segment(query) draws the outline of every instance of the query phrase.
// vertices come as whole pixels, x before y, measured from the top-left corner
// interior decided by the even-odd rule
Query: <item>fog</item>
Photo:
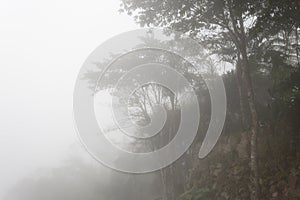
[[[80,1],[62,0],[45,1],[37,0],[0,0],[0,173],[0,200],[126,200],[253,199],[300,199],[300,113],[300,52],[299,35],[300,31],[299,0],[281,1],[246,1],[234,0],[203,1],[93,0]],[[138,25],[151,28],[138,29]]]
[[[0,5],[0,89],[1,94],[0,105],[0,158],[1,162],[0,173],[0,199],[3,199],[7,192],[21,184],[24,179],[38,177],[42,174],[46,174],[50,171],[65,165],[67,160],[81,159],[91,163],[98,170],[106,170],[93,161],[90,157],[82,148],[75,131],[72,112],[72,96],[75,80],[81,65],[92,50],[104,41],[112,36],[137,27],[131,18],[124,14],[118,14],[119,1],[103,1],[95,0],[79,1],[63,0],[45,1],[31,0],[27,1],[15,0],[1,0]]]

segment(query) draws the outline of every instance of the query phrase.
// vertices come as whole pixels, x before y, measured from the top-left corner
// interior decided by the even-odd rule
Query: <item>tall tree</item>
[[[257,16],[266,5],[262,1],[236,0],[193,0],[189,1],[181,0],[168,0],[164,1],[156,0],[149,1],[143,0],[122,0],[121,11],[126,11],[129,15],[133,15],[136,21],[142,26],[158,26],[169,27],[181,32],[186,33],[200,41],[203,45],[211,51],[211,53],[230,60],[229,56],[241,61],[242,68],[242,72],[246,86],[247,94],[247,100],[251,117],[251,135],[250,144],[251,148],[250,157],[251,178],[252,182],[251,195],[251,199],[255,200],[259,198],[260,189],[259,184],[257,149],[257,137],[259,129],[258,121],[251,75],[251,66],[249,60],[249,56],[251,52],[250,48],[253,41],[257,39],[258,33],[258,29],[253,30],[257,24]]]

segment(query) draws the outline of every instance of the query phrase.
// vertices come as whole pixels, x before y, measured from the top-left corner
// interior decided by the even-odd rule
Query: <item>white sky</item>
[[[73,88],[77,74],[82,64],[89,54],[102,42],[114,35],[137,28],[132,19],[124,14],[118,14],[119,0],[53,0],[49,1],[37,0],[0,0],[0,91],[1,95],[0,102],[0,199],[6,190],[19,180],[38,169],[51,166],[63,159],[72,144],[77,143],[72,114],[72,102]]]

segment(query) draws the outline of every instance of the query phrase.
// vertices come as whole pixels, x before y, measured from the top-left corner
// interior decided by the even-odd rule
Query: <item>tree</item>
[[[143,26],[158,26],[169,27],[187,34],[197,39],[214,54],[216,54],[223,58],[227,58],[232,55],[242,62],[243,75],[247,91],[247,100],[251,116],[251,137],[250,142],[251,146],[250,159],[250,165],[252,173],[252,192],[251,199],[259,199],[259,181],[258,172],[257,147],[258,121],[251,76],[251,68],[249,60],[249,55],[251,43],[256,39],[257,32],[253,33],[252,29],[256,26],[257,19],[256,17],[258,12],[261,11],[260,7],[265,5],[258,1],[234,0],[206,0],[196,1],[168,0],[162,2],[158,0],[150,1],[122,0],[122,10],[127,12],[130,15],[134,15],[135,20]]]
[[[187,89],[180,84],[176,84],[180,81],[173,78],[167,73],[161,72],[164,79],[172,81],[174,84],[171,91],[167,88],[157,84],[153,84],[139,85],[140,80],[148,80],[147,77],[154,77],[158,76],[157,71],[144,73],[136,73],[135,76],[128,79],[123,77],[132,69],[137,66],[149,63],[163,64],[173,68],[187,79],[197,90],[198,94],[201,93],[201,89],[205,86],[204,81],[201,77],[198,69],[196,69],[186,60],[168,51],[157,49],[149,49],[147,43],[154,44],[159,43],[159,47],[166,45],[165,49],[174,48],[174,49],[185,48],[192,45],[188,44],[189,40],[183,41],[178,44],[173,40],[162,41],[149,32],[145,37],[140,38],[141,42],[137,47],[139,51],[132,51],[124,55],[112,55],[115,59],[111,58],[100,63],[95,63],[95,69],[85,74],[85,78],[92,89],[114,91],[111,95],[115,95],[122,104],[127,106],[131,117],[137,124],[146,125],[150,122],[154,122],[155,117],[160,114],[155,113],[155,105],[158,104],[165,109],[167,116],[166,122],[160,132],[156,135],[148,140],[134,138],[131,146],[129,147],[130,151],[147,152],[156,150],[161,148],[170,142],[174,137],[178,129],[180,122],[180,110],[179,97],[185,101],[186,105],[190,105],[191,101],[187,97],[182,95]],[[184,182],[177,181],[186,178],[183,172],[187,172],[189,167],[184,157],[176,163],[160,171],[163,191],[163,199],[173,199],[184,191]],[[204,62],[205,60],[201,54],[193,57],[193,61]],[[145,135],[142,129],[136,129],[132,131],[135,136]],[[205,65],[209,67],[208,73],[215,73],[213,70],[213,63],[206,62]],[[108,65],[109,65],[101,79],[101,84],[97,85],[97,81],[99,76]],[[123,81],[117,89],[109,90],[114,87],[116,82],[121,79]],[[127,100],[129,92],[130,94],[129,102]],[[130,84],[133,79],[134,84]]]

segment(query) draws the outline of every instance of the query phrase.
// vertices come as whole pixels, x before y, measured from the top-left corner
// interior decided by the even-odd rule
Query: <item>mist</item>
[[[13,187],[25,178],[38,179],[40,170],[48,174],[54,169],[65,165],[66,160],[69,160],[71,156],[90,157],[84,150],[79,156],[78,151],[73,149],[81,149],[82,147],[78,139],[73,120],[72,103],[72,96],[75,79],[82,64],[91,51],[102,42],[114,35],[138,27],[128,16],[118,13],[119,1],[37,1],[5,0],[0,2],[0,72],[1,76],[0,81],[1,94],[0,105],[0,133],[1,137],[0,144],[0,158],[1,162],[0,173],[0,200]]]

